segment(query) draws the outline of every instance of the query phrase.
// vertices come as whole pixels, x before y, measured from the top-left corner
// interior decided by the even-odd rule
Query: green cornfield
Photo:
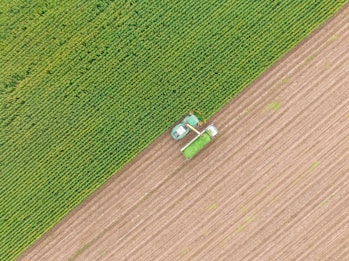
[[[11,260],[17,257],[146,147],[191,109],[199,109],[209,118],[230,100],[340,9],[349,0],[267,0],[263,1],[221,0],[170,0],[154,1],[132,0],[113,1],[109,0],[75,1],[53,0],[1,0],[0,5],[0,115],[1,122],[0,147],[0,260]]]

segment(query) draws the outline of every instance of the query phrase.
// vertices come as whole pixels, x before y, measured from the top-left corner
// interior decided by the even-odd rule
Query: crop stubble
[[[182,144],[171,140],[169,133],[163,135],[129,165],[72,213],[22,256],[21,260],[58,260],[71,258],[78,260],[152,260],[156,259],[169,260],[179,259],[188,260],[252,260],[258,258],[262,260],[301,259],[343,260],[348,257],[347,245],[349,236],[348,217],[349,167],[347,161],[349,154],[348,126],[349,96],[348,90],[349,78],[348,48],[349,44],[349,10],[348,5],[341,13],[260,78],[212,119],[221,131],[221,135],[200,154],[191,161],[185,161],[179,150]],[[278,111],[264,110],[271,102],[282,102]]]

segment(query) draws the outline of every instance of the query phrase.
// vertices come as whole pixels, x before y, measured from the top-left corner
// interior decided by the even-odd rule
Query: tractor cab
[[[182,120],[180,124],[176,125],[172,130],[171,133],[172,137],[176,140],[179,140],[185,137],[188,132],[193,128],[195,128],[199,126],[199,119],[193,114],[189,114]]]
[[[189,128],[185,125],[182,125],[180,124],[173,128],[173,129],[171,133],[172,137],[177,140],[181,139],[189,132]]]

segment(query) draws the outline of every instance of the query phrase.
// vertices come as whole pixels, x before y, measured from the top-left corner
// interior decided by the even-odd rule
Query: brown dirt
[[[349,252],[349,71],[349,5],[335,17],[261,77],[211,119],[220,131],[220,136],[202,152],[190,161],[185,160],[179,151],[183,143],[172,140],[168,131],[65,219],[25,253],[19,260],[252,260],[349,260]]]

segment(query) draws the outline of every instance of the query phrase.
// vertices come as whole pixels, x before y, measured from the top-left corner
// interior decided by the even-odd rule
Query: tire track
[[[317,231],[315,231],[312,238],[307,238],[309,242],[316,242],[317,239],[321,239],[316,243],[312,245],[308,249],[301,245],[297,247],[295,251],[287,251],[291,254],[286,257],[294,259],[309,258],[309,255],[314,251],[322,248],[316,248],[328,242],[327,246],[332,248],[336,245],[328,239],[334,238],[340,232],[340,228],[348,223],[348,219],[346,214],[341,215],[332,217],[330,213],[329,213],[323,217],[321,221],[317,224],[313,226],[313,229],[317,229],[321,226],[323,233],[318,236]],[[346,202],[340,201],[337,208],[333,209],[332,213],[338,210],[342,210],[346,206]],[[294,256],[297,252],[301,254],[296,257]],[[276,257],[274,260],[278,260]],[[341,213],[340,211],[337,212]]]
[[[312,215],[317,209],[318,202],[309,201],[297,212],[293,215],[291,220],[287,220],[283,223],[281,223],[279,228],[270,236],[259,245],[256,245],[254,249],[246,255],[241,257],[243,261],[243,259],[248,259],[252,260],[258,256],[267,256],[268,252],[268,246],[271,247],[270,243],[276,241],[278,238],[294,228],[302,219]],[[322,195],[331,189],[331,184],[329,186],[318,192],[318,194]],[[306,193],[306,189],[310,189],[313,184],[311,182],[308,187],[302,191],[296,199],[296,200],[304,195],[301,194]],[[334,185],[340,186],[342,182],[346,180],[345,177],[338,181],[339,184]],[[281,216],[282,212],[281,211],[275,216],[272,217],[276,219],[280,213]],[[263,252],[256,253],[253,251],[257,251],[263,248]],[[343,171],[335,173],[338,174],[343,174]],[[327,214],[332,216],[332,213]],[[287,210],[285,208],[283,211]],[[301,215],[303,212],[303,216]],[[317,223],[314,224],[317,225]]]

